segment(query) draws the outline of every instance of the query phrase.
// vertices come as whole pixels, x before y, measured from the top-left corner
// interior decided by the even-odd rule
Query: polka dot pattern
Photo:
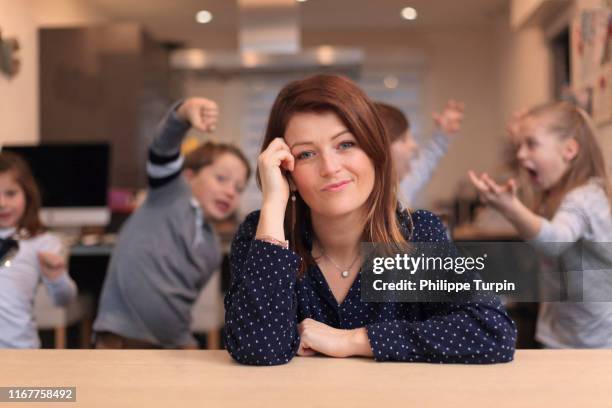
[[[300,340],[297,326],[304,318],[310,318],[340,329],[366,328],[375,359],[381,361],[485,364],[511,361],[514,355],[516,334],[515,326],[496,297],[482,296],[470,303],[378,303],[361,301],[361,279],[358,275],[341,305],[337,303],[320,269],[316,265],[310,268],[302,279],[297,278],[301,258],[293,252],[272,244],[254,239],[260,212],[250,214],[241,226],[233,242],[230,257],[232,284],[225,298],[226,318],[225,340],[228,351],[237,362],[253,365],[273,365],[287,363],[296,355]],[[415,242],[448,242],[446,231],[439,219],[430,212],[419,210],[411,214],[413,229],[411,240]],[[408,234],[409,217],[405,213],[398,215],[406,237]]]

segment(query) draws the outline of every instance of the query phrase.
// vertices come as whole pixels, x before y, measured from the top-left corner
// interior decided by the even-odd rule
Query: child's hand
[[[468,174],[472,183],[476,188],[478,190],[481,201],[501,211],[509,210],[515,203],[518,200],[516,195],[517,189],[517,185],[514,179],[511,179],[503,185],[499,185],[494,181],[484,172],[479,178],[473,171],[469,171]]]
[[[192,97],[184,101],[177,111],[177,116],[182,120],[189,123],[198,130],[205,132],[211,132],[215,129],[218,119],[218,105],[213,101],[208,99]]]
[[[66,268],[66,258],[63,256],[53,252],[42,251],[38,253],[38,258],[40,265],[41,269],[41,273],[47,278],[52,281],[57,279],[65,272]]]
[[[464,104],[460,102],[451,99],[447,103],[442,113],[434,112],[432,116],[437,127],[443,132],[448,135],[455,135],[460,131],[464,115]]]
[[[527,112],[527,109],[520,109],[514,113],[512,117],[507,124],[506,129],[511,141],[516,144],[518,141],[519,134],[521,122],[524,118]]]

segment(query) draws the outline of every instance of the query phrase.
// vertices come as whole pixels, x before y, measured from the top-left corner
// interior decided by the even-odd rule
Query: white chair
[[[68,305],[64,307],[56,306],[50,298],[44,285],[40,284],[37,289],[34,304],[34,315],[38,328],[44,330],[54,330],[54,345],[56,349],[61,349],[66,348],[66,328],[80,321],[80,344],[81,348],[88,348],[91,335],[91,321],[93,313],[93,301],[91,295],[80,294]]]
[[[221,329],[224,323],[224,314],[223,297],[221,291],[221,275],[220,271],[215,271],[207,284],[200,293],[192,309],[192,318],[191,331],[195,333],[205,333],[207,338],[207,349],[219,349],[221,344],[220,339]]]

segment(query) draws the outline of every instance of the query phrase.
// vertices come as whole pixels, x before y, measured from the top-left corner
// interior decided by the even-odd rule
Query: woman
[[[363,261],[359,246],[362,241],[392,244],[447,241],[445,230],[438,218],[429,212],[399,210],[396,196],[397,182],[384,129],[372,103],[356,85],[342,76],[317,75],[287,85],[279,94],[272,108],[258,164],[263,203],[261,211],[249,215],[234,239],[231,254],[232,285],[226,297],[226,343],[228,351],[240,364],[269,365],[286,363],[295,355],[308,356],[319,354],[338,357],[372,356],[377,360],[471,363],[492,363],[512,360],[516,329],[498,301],[492,297],[480,303],[373,303],[361,301],[360,270]]]

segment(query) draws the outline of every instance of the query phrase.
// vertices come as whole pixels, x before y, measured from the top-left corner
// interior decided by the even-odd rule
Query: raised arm
[[[283,225],[284,216],[291,187],[281,171],[293,171],[294,158],[282,138],[275,138],[258,158],[258,169],[262,188],[263,202],[261,212],[251,214],[241,226],[232,244],[230,259],[232,283],[225,299],[226,317],[226,346],[233,358],[242,364],[271,365],[287,363],[296,354],[299,343],[297,324],[297,300],[295,288],[301,258],[287,248]]]
[[[450,141],[448,135],[437,130],[419,151],[418,155],[410,162],[410,173],[400,182],[400,189],[404,199],[406,199],[410,205],[414,205],[419,192],[425,187],[430,180],[437,165],[447,152]]]
[[[402,180],[400,184],[400,188],[404,198],[412,205],[417,198],[418,194],[430,180],[439,162],[447,152],[452,138],[459,134],[464,116],[464,104],[454,100],[449,100],[441,113],[435,112],[432,115],[435,125],[435,130],[431,137],[420,150],[418,155],[410,161],[410,174]]]
[[[192,127],[202,131],[213,131],[216,125],[218,116],[218,109],[216,103],[204,98],[189,98],[175,103],[159,124],[154,138],[150,146],[147,167],[147,173],[150,187],[155,188],[163,186],[180,175],[183,162],[183,158],[180,154],[181,144],[187,131]]]

